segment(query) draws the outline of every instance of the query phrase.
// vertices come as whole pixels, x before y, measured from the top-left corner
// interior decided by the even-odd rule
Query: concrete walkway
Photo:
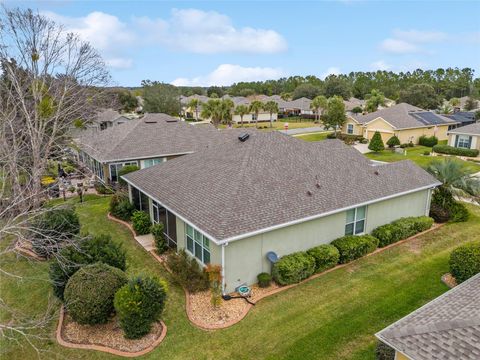
[[[154,238],[152,234],[147,234],[145,235],[138,235],[134,237],[137,242],[145,248],[145,250],[150,251],[155,250],[155,243]]]
[[[284,130],[278,130],[279,132],[290,135],[295,135],[311,133],[320,132],[326,131],[325,130],[323,126],[315,126],[317,127],[298,128],[290,129],[286,131]]]
[[[352,146],[359,151],[359,152],[363,154],[371,152],[372,151],[368,149],[368,144],[363,144],[359,143]]]

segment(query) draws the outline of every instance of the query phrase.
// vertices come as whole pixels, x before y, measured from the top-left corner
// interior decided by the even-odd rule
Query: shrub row
[[[419,217],[414,217],[402,218],[391,223],[378,227],[372,231],[372,235],[379,240],[379,247],[384,247],[388,245],[407,238],[430,228],[433,224],[433,219],[426,216]]]
[[[343,264],[352,261],[361,257],[369,253],[374,251],[378,246],[378,239],[370,235],[364,235],[360,236],[354,235],[348,235],[332,241],[332,245],[338,249],[340,257],[339,258],[339,262]]]
[[[428,147],[432,147],[438,144],[438,139],[436,136],[432,136],[428,137],[424,135],[423,135],[419,137],[419,145],[425,146]]]
[[[134,205],[132,204],[127,196],[123,194],[116,194],[111,197],[110,204],[110,213],[114,216],[124,221],[129,221],[135,209]]]
[[[457,248],[451,253],[449,262],[450,268],[450,272],[455,278],[458,283],[460,283],[466,280],[480,272],[480,243],[471,243],[464,245]]]
[[[433,147],[433,151],[437,153],[452,155],[463,156],[471,157],[475,157],[479,155],[479,150],[477,149],[470,149],[458,148],[446,145],[436,145]]]
[[[179,283],[189,291],[193,293],[206,290],[209,288],[208,276],[204,270],[200,266],[196,259],[189,256],[183,249],[177,252],[179,253],[170,253],[167,257],[166,261],[167,265],[174,274]]]

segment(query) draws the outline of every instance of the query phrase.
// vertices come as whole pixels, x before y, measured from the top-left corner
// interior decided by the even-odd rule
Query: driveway
[[[372,151],[368,149],[368,144],[363,144],[359,143],[352,146],[359,151],[359,152],[363,154],[371,152]]]

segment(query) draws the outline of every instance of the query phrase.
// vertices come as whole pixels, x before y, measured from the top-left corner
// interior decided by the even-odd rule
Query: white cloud
[[[393,67],[389,64],[388,64],[383,60],[379,60],[374,62],[370,64],[370,66],[372,70],[378,70],[383,71],[391,69]]]
[[[107,65],[114,68],[127,68],[132,66],[133,62],[131,59],[122,57],[123,50],[133,43],[136,37],[126,24],[122,22],[115,16],[105,13],[97,11],[91,13],[84,17],[68,17],[47,11],[41,13],[56,22],[63,25],[68,32],[72,32],[78,34],[82,40],[87,41],[101,53],[104,58]]]
[[[244,67],[239,65],[229,64],[221,64],[209,74],[192,78],[178,78],[171,82],[172,84],[178,86],[210,86],[214,85],[221,86],[225,86],[230,85],[236,82],[247,81],[261,81],[271,79],[277,79],[285,75],[281,69],[268,67]]]
[[[387,38],[387,39],[383,40],[380,46],[380,48],[386,52],[400,54],[412,53],[417,52],[420,50],[416,45],[401,39]]]
[[[320,77],[323,79],[330,75],[337,75],[341,74],[341,72],[340,68],[336,67],[329,67]]]
[[[214,11],[204,11],[196,9],[173,9],[171,16],[168,20],[158,18],[153,19],[146,17],[138,18],[134,21],[144,34],[149,34],[150,40],[183,51],[206,54],[235,52],[250,53],[277,53],[287,49],[287,42],[280,34],[273,30],[254,28],[250,27],[236,28],[229,17]]]

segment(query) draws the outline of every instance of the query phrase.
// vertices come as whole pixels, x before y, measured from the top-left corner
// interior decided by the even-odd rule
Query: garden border
[[[407,238],[377,249],[376,250],[350,262],[343,264],[339,264],[334,267],[313,275],[297,283],[279,287],[262,295],[253,302],[253,304],[257,304],[262,299],[297,286],[326,274],[335,270],[340,269],[354,263],[359,260],[373,255],[415,239],[422,235],[438,229],[447,223],[434,223],[431,228]],[[208,325],[200,323],[191,317],[191,308],[188,290],[182,286],[185,293],[186,301],[185,311],[190,322],[195,326],[203,330],[209,331],[227,328],[243,320],[253,306],[252,304],[248,304],[244,312],[236,319],[221,325]],[[114,217],[108,212],[108,218],[114,221],[122,224],[128,227],[135,237],[135,232],[129,223]],[[162,259],[156,254],[155,249],[151,251],[148,251],[157,261],[161,263],[168,272],[173,275],[172,271],[168,267]]]
[[[56,339],[59,344],[65,347],[71,348],[91,350],[99,351],[108,353],[119,356],[132,358],[144,355],[152,351],[163,341],[166,336],[167,332],[167,327],[164,322],[160,319],[160,323],[162,326],[162,331],[159,337],[150,345],[146,348],[142,350],[135,352],[128,352],[115,349],[107,346],[97,345],[81,344],[73,343],[63,339],[62,334],[62,330],[65,312],[63,304],[60,309],[59,321],[57,326],[56,333]]]

